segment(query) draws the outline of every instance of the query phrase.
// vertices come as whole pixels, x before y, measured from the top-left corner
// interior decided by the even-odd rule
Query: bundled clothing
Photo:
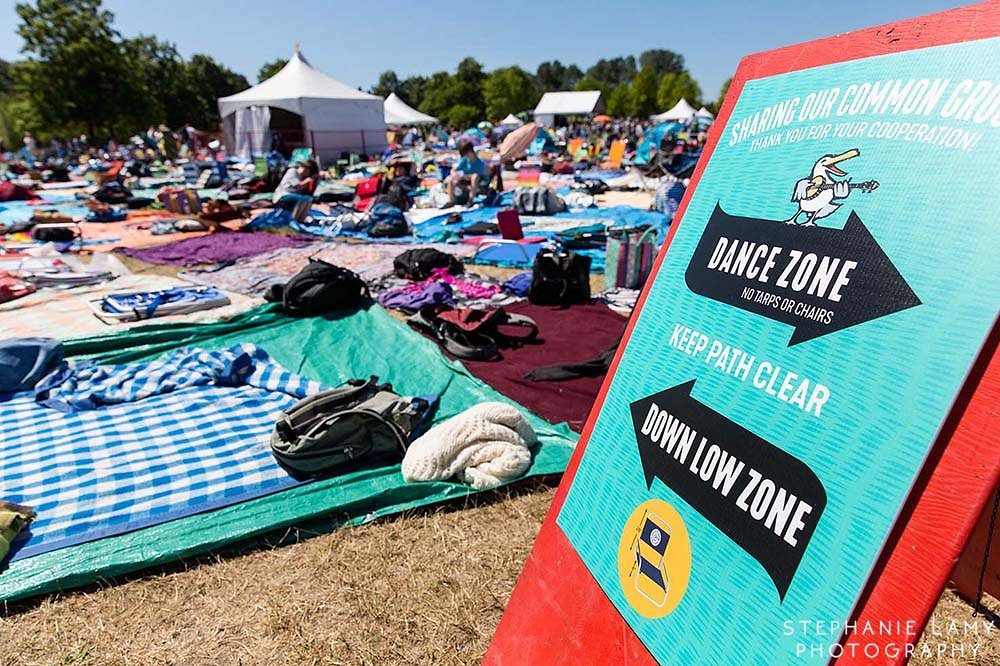
[[[427,481],[441,481],[454,478],[478,490],[494,487],[523,475],[530,468],[532,456],[529,447],[537,442],[537,436],[529,423],[517,409],[505,403],[488,402],[477,405],[433,428],[411,444],[400,467],[406,482]]]
[[[146,364],[98,365],[88,360],[63,362],[57,369],[35,388],[36,400],[45,406],[64,412],[91,410],[106,405],[132,402],[194,386],[214,385],[219,386],[241,386],[254,371],[256,363],[269,360],[265,351],[252,345],[235,345],[226,349],[213,351],[196,348],[184,348],[173,351],[162,359]]]

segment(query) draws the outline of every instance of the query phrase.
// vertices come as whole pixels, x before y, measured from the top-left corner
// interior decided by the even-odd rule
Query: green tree
[[[605,99],[607,99],[613,89],[614,86],[589,76],[585,76],[577,82],[575,89],[577,91],[597,90],[601,91]]]
[[[470,105],[462,104],[457,104],[450,107],[439,119],[446,126],[462,129],[474,126],[483,117],[478,108]]]
[[[617,84],[607,97],[606,106],[607,113],[616,117],[623,117],[630,115],[630,90],[628,85],[624,84]]]
[[[456,127],[460,126],[470,117],[474,116],[473,122],[483,118],[485,114],[485,103],[483,97],[483,83],[485,76],[481,64],[471,58],[466,58],[458,64],[454,75],[444,72],[437,72],[427,80],[424,94],[419,106],[421,111],[437,117],[445,124]],[[468,110],[473,109],[474,113]]]
[[[684,71],[679,74],[669,73],[663,76],[657,89],[656,102],[661,111],[668,110],[683,98],[697,108],[701,103],[701,89],[688,72]]]
[[[441,71],[433,74],[429,77],[425,85],[425,93],[417,108],[425,113],[436,116],[443,121],[442,116],[452,105],[459,102],[451,98],[452,77],[447,71]]]
[[[500,119],[511,113],[522,111],[534,105],[537,100],[537,95],[535,83],[531,74],[516,66],[495,70],[488,75],[483,84],[483,92],[485,104],[486,116],[495,120]]]
[[[684,60],[683,56],[670,50],[662,49],[651,49],[640,54],[639,59],[639,64],[640,68],[652,68],[659,78],[668,73],[680,74],[685,71]]]
[[[428,79],[422,76],[413,76],[405,79],[401,82],[397,93],[406,103],[415,108],[416,108],[423,102]]]
[[[187,67],[173,43],[159,42],[154,36],[141,36],[123,41],[124,63],[128,64],[127,94],[130,101],[119,110],[122,118],[119,123],[126,122],[120,130],[132,132],[152,124],[165,123],[173,128],[187,121],[188,109],[196,103],[189,85]]]
[[[288,59],[278,58],[261,66],[257,74],[257,81],[262,82],[272,77],[288,63]]]
[[[468,57],[460,61],[456,69],[455,77],[464,84],[471,86],[480,86],[483,82],[486,76],[481,64],[473,58]]]
[[[541,92],[572,90],[583,77],[583,72],[575,65],[564,66],[559,60],[542,62],[536,70],[535,77],[536,83]]]
[[[220,122],[217,101],[219,97],[230,95],[248,88],[249,84],[245,77],[223,66],[207,55],[195,54],[187,64],[187,77],[195,102],[191,108],[187,121],[196,127],[204,129],[216,129]]]
[[[394,92],[398,94],[401,86],[401,82],[396,73],[392,70],[388,70],[381,73],[377,82],[370,90],[371,94],[384,98]]]
[[[113,133],[115,119],[124,103],[128,103],[128,68],[121,66],[123,56],[118,34],[112,27],[113,15],[102,8],[100,0],[37,0],[36,4],[18,3],[15,7],[20,22],[16,30],[24,43],[22,51],[27,54],[27,67],[19,68],[15,83],[16,88],[25,95],[33,110],[46,127],[62,130],[74,121],[83,122],[92,137],[98,127]]]
[[[717,99],[712,110],[715,114],[721,108],[733,80],[730,76],[722,85]]]
[[[601,59],[586,71],[586,76],[611,86],[631,81],[636,75],[637,71],[635,58],[631,56],[608,59]]]
[[[14,81],[12,72],[11,63],[4,60],[0,59],[0,96],[12,95],[14,91]]]
[[[657,73],[649,66],[642,68],[632,81],[629,92],[629,115],[644,118],[656,113],[657,97]]]

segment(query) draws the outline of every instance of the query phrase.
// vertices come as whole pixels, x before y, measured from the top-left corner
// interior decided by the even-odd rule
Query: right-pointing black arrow
[[[857,215],[852,210],[843,229],[790,225],[778,221],[731,216],[717,205],[693,254],[685,275],[687,286],[696,293],[795,327],[789,346],[907,309],[922,303]]]
[[[634,402],[630,406],[643,473],[649,488],[657,477],[765,567],[783,600],[825,507],[827,494],[817,476],[805,463],[692,398],[690,394],[695,382],[691,381]]]

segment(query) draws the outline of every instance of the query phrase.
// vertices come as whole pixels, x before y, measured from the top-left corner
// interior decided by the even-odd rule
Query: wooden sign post
[[[742,60],[676,219],[545,522],[485,659],[485,664],[742,663],[901,663],[908,659],[981,510],[1000,480],[1000,370],[997,295],[1000,291],[1000,4],[985,3],[751,56]]]

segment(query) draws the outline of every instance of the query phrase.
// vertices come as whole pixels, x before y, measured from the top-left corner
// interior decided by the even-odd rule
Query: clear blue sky
[[[401,77],[451,69],[464,56],[473,56],[489,69],[516,64],[533,71],[540,62],[553,59],[587,68],[599,58],[638,54],[649,48],[667,48],[682,54],[708,100],[715,98],[723,81],[733,73],[740,58],[751,53],[966,4],[947,0],[577,0],[502,0],[498,2],[435,0],[267,0],[168,0],[105,0],[105,5],[116,15],[115,25],[123,35],[150,34],[175,43],[185,58],[202,51],[255,82],[259,66],[278,57],[290,57],[297,40],[311,63],[340,81],[367,89],[384,69],[394,69]],[[0,59],[17,60],[22,42],[16,34],[15,0],[0,0]]]

